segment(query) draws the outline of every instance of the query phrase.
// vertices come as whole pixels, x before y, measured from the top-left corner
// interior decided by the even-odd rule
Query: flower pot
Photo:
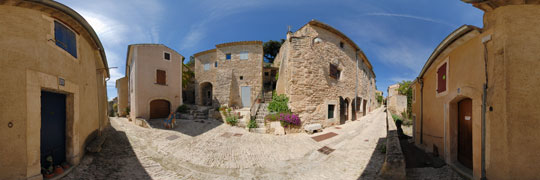
[[[57,165],[54,170],[54,174],[57,175],[59,175],[63,173],[64,171],[62,167]]]
[[[50,173],[52,174],[44,174],[43,176],[48,179],[55,177],[54,176],[54,174]]]

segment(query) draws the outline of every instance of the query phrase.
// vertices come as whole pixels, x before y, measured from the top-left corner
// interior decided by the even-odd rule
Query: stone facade
[[[215,49],[200,52],[195,54],[195,88],[196,104],[217,107],[223,105],[233,106],[241,108],[246,107],[250,107],[254,102],[261,92],[262,88],[263,60],[263,50],[261,41],[242,41],[215,45]],[[249,87],[250,91],[250,97],[242,102],[241,92],[242,87]],[[228,55],[231,59],[226,59]]]
[[[159,101],[166,101],[169,105],[169,112],[175,111],[177,107],[182,104],[182,67],[183,56],[174,50],[162,44],[135,44],[128,46],[128,55],[126,61],[126,73],[128,81],[128,90],[130,114],[131,119],[139,118],[150,119],[152,114],[152,102]],[[164,84],[158,83],[158,71],[165,71],[165,80]],[[164,57],[166,52],[169,54],[169,61]]]
[[[289,98],[289,106],[293,113],[298,113],[303,124],[319,123],[326,127],[337,124],[341,124],[346,121],[358,119],[375,108],[376,101],[375,96],[375,75],[369,62],[357,45],[339,31],[321,22],[312,20],[294,33],[289,32],[285,41],[276,57],[275,66],[279,67],[279,76],[276,89],[277,94],[286,94]],[[331,76],[331,65],[338,68],[337,78]],[[329,115],[330,108],[334,107],[333,114]]]
[[[407,96],[399,94],[398,90],[400,86],[399,84],[395,84],[388,87],[388,94],[389,94],[387,98],[387,107],[391,112],[392,113],[397,115],[401,115],[401,113],[406,111],[407,109]]]
[[[538,126],[540,128],[540,97],[537,92],[540,85],[540,64],[539,58],[540,38],[538,34],[540,30],[540,1],[521,1],[483,0],[470,2],[484,11],[484,27],[462,26],[446,37],[434,51],[426,63],[417,79],[413,84],[413,120],[415,120],[414,134],[415,144],[427,151],[436,152],[451,166],[461,167],[465,161],[460,160],[460,133],[471,134],[471,144],[461,151],[471,151],[471,168],[464,171],[472,179],[538,179],[540,165],[534,162],[539,162],[538,150],[540,146]],[[439,85],[438,72],[446,64],[445,85],[445,91],[437,91]],[[459,115],[460,102],[471,104],[466,116]],[[470,128],[460,128],[460,123],[470,124]]]
[[[107,101],[106,80],[109,76],[107,61],[100,41],[93,29],[83,17],[65,5],[49,0],[39,1],[0,1],[0,77],[1,81],[0,90],[0,154],[0,179],[42,179],[42,157],[53,156],[55,163],[60,163],[63,158],[72,165],[78,165],[85,153],[86,145],[96,137],[109,123],[107,115]],[[71,32],[73,40],[71,46],[62,46],[68,48],[75,47],[69,52],[56,43],[65,42],[54,34],[59,33],[54,28],[58,25],[67,32]],[[51,100],[51,94],[59,98],[55,101]],[[50,133],[42,136],[41,132]]]

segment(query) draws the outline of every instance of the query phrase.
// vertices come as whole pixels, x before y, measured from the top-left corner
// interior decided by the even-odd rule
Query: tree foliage
[[[186,63],[182,63],[183,68],[182,75],[182,88],[185,89],[189,86],[188,85],[194,81],[194,75],[195,75],[192,69],[194,66],[195,61],[193,56],[190,56],[190,60]]]
[[[398,89],[398,93],[402,95],[406,95],[407,97],[407,118],[409,118],[411,117],[412,109],[412,89],[410,86],[412,83],[412,81],[406,81],[404,80],[398,84],[401,86]]]
[[[282,44],[283,44],[285,40],[283,39],[280,40],[282,41],[278,41],[270,40],[264,43],[263,46],[264,58],[265,58],[269,61],[267,62],[273,63],[277,54],[278,54]]]

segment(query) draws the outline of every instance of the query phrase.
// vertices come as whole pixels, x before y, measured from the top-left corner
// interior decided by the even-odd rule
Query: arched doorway
[[[348,107],[348,100],[344,99],[341,96],[340,99],[340,124],[344,124],[345,122],[348,118],[348,111],[347,113]]]
[[[200,84],[200,93],[199,93],[201,96],[201,104],[205,106],[212,106],[213,92],[213,87],[211,83],[207,82]]]
[[[472,169],[472,99],[466,98],[458,102],[458,161],[465,166]]]
[[[170,102],[166,100],[160,99],[156,100],[154,100],[150,102],[150,119],[161,118],[167,118],[170,112]]]

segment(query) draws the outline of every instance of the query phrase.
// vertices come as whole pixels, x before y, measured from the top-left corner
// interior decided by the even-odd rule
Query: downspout
[[[357,116],[357,111],[356,113],[357,108],[357,104],[358,104],[357,100],[358,94],[358,56],[359,50],[357,49],[355,54],[356,62],[356,81],[355,81],[356,83],[355,88],[354,107],[353,107],[355,111],[354,112],[355,114],[354,115],[356,121],[358,117]]]
[[[419,77],[419,81],[421,85],[420,92],[421,90],[421,97],[420,102],[421,100],[421,106],[420,104],[421,108],[420,119],[421,120],[420,125],[421,126],[420,129],[420,144],[423,144],[423,90],[424,84],[423,79],[420,79]]]
[[[486,178],[485,159],[485,147],[486,141],[485,143],[486,129],[486,110],[487,100],[488,78],[488,69],[487,71],[488,55],[487,42],[491,40],[491,35],[489,35],[482,38],[482,41],[484,49],[484,64],[485,78],[485,82],[483,88],[482,106],[481,123],[481,179],[484,180],[488,178]]]

